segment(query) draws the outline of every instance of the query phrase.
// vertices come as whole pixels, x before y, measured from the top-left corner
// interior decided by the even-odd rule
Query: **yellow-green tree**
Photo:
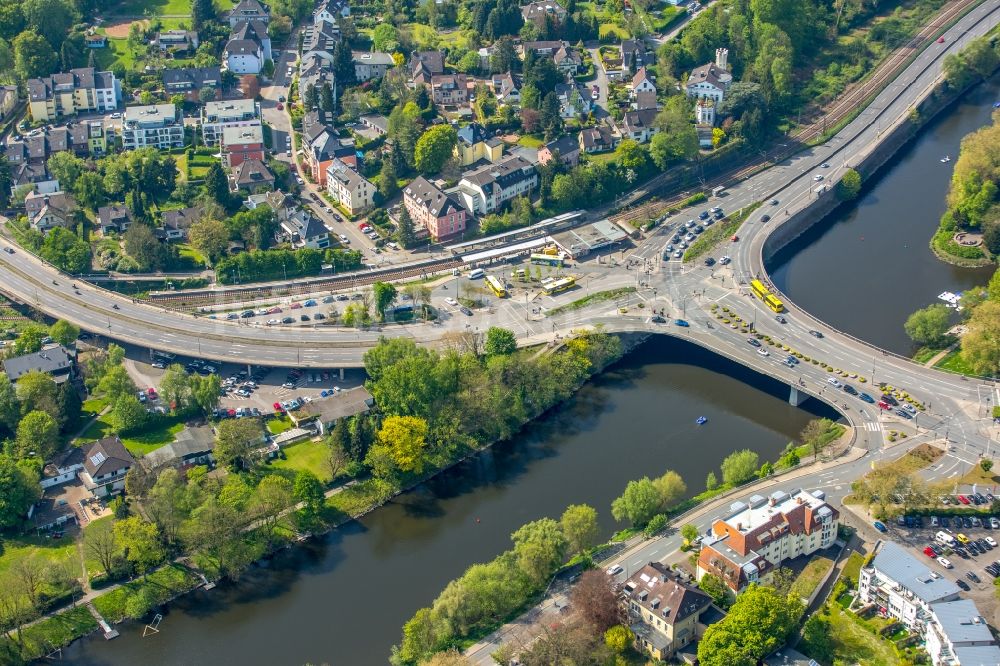
[[[369,452],[367,461],[377,476],[390,476],[396,471],[407,473],[422,473],[425,463],[426,439],[429,426],[424,418],[411,416],[391,416],[386,418],[377,434],[375,444]]]

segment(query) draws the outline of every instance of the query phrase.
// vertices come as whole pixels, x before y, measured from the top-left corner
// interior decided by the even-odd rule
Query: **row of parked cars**
[[[664,248],[663,259],[667,260],[672,256],[678,259],[682,258],[683,251],[687,249],[690,242],[694,241],[696,237],[705,231],[705,227],[710,226],[716,221],[724,218],[724,213],[721,208],[716,207],[708,211],[703,211],[699,216],[700,223],[690,219],[678,229],[668,245]]]

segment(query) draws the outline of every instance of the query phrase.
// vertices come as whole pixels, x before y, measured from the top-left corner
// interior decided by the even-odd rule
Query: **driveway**
[[[596,76],[595,80],[587,86],[589,91],[591,86],[597,84],[599,92],[599,96],[594,109],[595,118],[603,118],[609,115],[607,110],[609,89],[609,82],[601,60],[598,47],[588,49],[594,65]]]

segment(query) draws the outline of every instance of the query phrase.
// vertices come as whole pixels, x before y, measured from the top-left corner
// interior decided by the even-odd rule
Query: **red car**
[[[282,312],[282,308],[276,306],[274,307],[273,307],[268,310],[268,314],[277,314]]]
[[[958,495],[957,498],[962,504],[966,505],[970,505],[971,503],[969,499],[966,496],[962,495]]]
[[[295,302],[290,305],[290,309],[300,309],[303,307],[301,303]]]
[[[937,40],[938,43],[944,43],[945,41],[944,35]]]
[[[147,390],[147,395],[150,399],[155,400],[158,398],[157,392],[156,392],[155,388],[151,387],[150,386]]]
[[[887,410],[890,409],[890,405],[884,401],[879,401],[877,404],[878,407],[883,410]]]
[[[234,409],[228,409],[227,411],[229,418],[235,418],[236,416],[236,410]]]
[[[275,402],[274,404],[273,402],[273,409],[277,412],[282,412],[284,411],[280,403],[279,402]]]
[[[283,110],[283,108],[284,108],[282,103],[278,103],[276,106],[277,110]]]
[[[923,549],[923,553],[929,557],[934,558],[938,556],[930,546],[928,546]]]

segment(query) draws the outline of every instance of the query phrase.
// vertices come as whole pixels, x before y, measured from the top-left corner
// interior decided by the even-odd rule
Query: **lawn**
[[[109,622],[114,623],[130,617],[141,617],[149,608],[163,603],[180,593],[192,589],[198,582],[198,578],[186,568],[176,564],[169,564],[149,574],[145,580],[141,577],[95,598],[93,604],[100,614]],[[146,595],[145,599],[130,605],[128,599],[138,593]]]
[[[942,360],[937,363],[935,367],[944,370],[964,375],[977,375],[973,368],[962,358],[961,353],[959,349],[955,349],[947,354]]]
[[[978,464],[973,466],[967,473],[958,480],[957,484],[966,484],[970,485],[975,484],[981,486],[994,486],[1000,484],[1000,476],[995,475],[992,470],[988,472],[982,470]]]
[[[735,213],[731,214],[708,229],[691,243],[690,247],[684,252],[683,259],[685,263],[696,259],[715,248],[721,242],[727,242],[739,229],[743,223],[761,204],[755,203],[750,206],[746,207]]]
[[[207,263],[206,258],[198,250],[187,244],[177,244],[178,254],[181,259],[191,265],[198,267],[204,267]]]
[[[834,566],[834,559],[828,556],[817,554],[810,561],[803,569],[791,587],[790,593],[795,594],[804,599],[808,599],[813,592],[827,573]]]
[[[109,16],[141,16],[174,15],[191,16],[191,0],[123,0],[119,4],[107,12]]]
[[[830,635],[835,645],[835,663],[856,664],[878,664],[882,666],[888,666],[901,663],[892,644],[871,633],[862,626],[860,622],[836,604],[829,606]],[[808,644],[804,641],[799,644],[801,649],[805,654],[809,654]]]
[[[16,585],[13,579],[14,573],[19,563],[29,559],[37,559],[43,561],[49,570],[62,566],[68,567],[73,577],[79,577],[78,553],[72,538],[53,539],[26,536],[7,539],[3,543],[0,553],[0,588],[11,589]],[[46,583],[42,588],[45,593],[58,592]]]
[[[850,586],[856,585],[859,580],[860,570],[864,563],[864,558],[860,553],[852,552],[842,570],[840,576],[841,579],[850,579]]]
[[[527,134],[522,134],[519,138],[517,143],[522,146],[536,149],[544,145],[544,141],[540,138],[535,137]]]
[[[327,446],[319,442],[304,441],[282,448],[287,459],[276,459],[270,465],[278,473],[291,479],[298,471],[310,471],[324,484],[331,482],[331,477],[325,462]]]
[[[184,427],[183,422],[167,417],[157,428],[129,437],[122,437],[122,442],[131,453],[136,456],[142,456],[167,444],[173,442],[176,436]],[[75,445],[80,445],[115,434],[116,430],[110,422],[110,415],[106,414],[93,422],[75,441]]]
[[[55,648],[66,645],[75,639],[96,630],[98,626],[96,621],[85,606],[80,606],[38,622],[22,630],[23,649],[18,651],[13,640],[6,636],[0,639],[0,654],[20,653],[21,657],[27,659],[38,659],[52,652]]]
[[[583,308],[592,304],[613,300],[632,293],[637,290],[633,287],[625,287],[616,289],[597,292],[571,302],[552,309],[546,312],[546,316],[552,317],[563,313]]]
[[[925,444],[921,444],[891,463],[896,468],[905,473],[911,473],[925,468],[929,465],[935,462],[945,453],[940,449]]]
[[[82,409],[82,413],[83,417],[88,418],[98,415],[107,405],[106,399],[102,398],[92,398],[83,402]]]
[[[290,419],[286,416],[282,417],[274,417],[267,421],[266,426],[268,430],[271,434],[276,435],[289,430],[293,425]]]
[[[88,576],[93,576],[96,574],[103,573],[103,569],[99,561],[90,554],[88,549],[84,548],[83,550],[85,561],[85,565]],[[105,525],[114,521],[114,515],[109,515],[98,519],[90,521],[83,528],[84,535],[94,530],[99,526]]]

